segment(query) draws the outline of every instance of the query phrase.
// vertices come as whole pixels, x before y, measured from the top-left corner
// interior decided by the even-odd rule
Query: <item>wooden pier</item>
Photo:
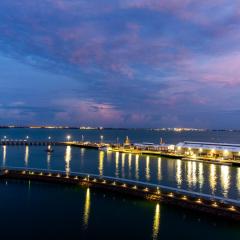
[[[143,198],[153,201],[161,202],[171,204],[190,209],[230,219],[240,220],[240,201],[201,193],[184,190],[166,186],[131,180],[119,178],[95,175],[96,174],[79,173],[73,172],[69,173],[62,171],[53,170],[16,168],[8,167],[0,168],[0,177],[2,180],[13,179],[17,179],[41,181],[59,183],[72,184],[86,186],[92,188],[99,188],[104,190],[116,192],[122,194],[126,194]]]

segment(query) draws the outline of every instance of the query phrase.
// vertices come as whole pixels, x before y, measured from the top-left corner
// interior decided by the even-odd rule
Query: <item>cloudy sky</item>
[[[240,1],[235,0],[108,0],[1,0],[0,5],[0,124],[47,124],[90,125],[116,127],[171,127],[240,128]]]

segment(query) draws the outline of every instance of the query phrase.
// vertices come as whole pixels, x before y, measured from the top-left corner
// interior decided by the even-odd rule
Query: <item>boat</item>
[[[100,152],[101,151],[110,151],[113,149],[111,147],[107,146],[102,146],[98,148]]]
[[[52,153],[54,151],[51,147],[51,145],[48,145],[48,147],[45,151],[49,153]]]

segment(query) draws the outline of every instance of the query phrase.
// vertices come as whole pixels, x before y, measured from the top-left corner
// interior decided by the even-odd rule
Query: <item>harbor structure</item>
[[[195,157],[221,159],[227,159],[240,160],[240,144],[217,143],[208,142],[205,142],[184,141],[175,145],[175,152],[179,154],[183,154],[183,155],[191,157]]]
[[[137,143],[133,144],[134,148],[140,150],[158,151],[160,151],[173,152],[175,148],[176,147],[172,144],[168,144],[164,143],[160,144],[156,144],[147,142],[142,142],[144,143]]]
[[[5,181],[12,179],[34,181],[40,181],[67,184],[79,185],[91,188],[100,189],[117,193],[130,195],[161,203],[169,204],[192,210],[214,215],[228,219],[236,220],[240,221],[240,204],[239,200],[216,196],[203,193],[195,192],[177,188],[156,184],[138,181],[115,177],[102,176],[94,174],[61,171],[57,170],[51,170],[31,168],[11,167],[2,167],[0,170],[0,179]]]

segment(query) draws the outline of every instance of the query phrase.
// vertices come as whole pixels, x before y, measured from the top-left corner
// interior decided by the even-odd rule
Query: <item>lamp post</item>
[[[101,144],[103,142],[103,138],[104,138],[102,134],[100,137],[101,142],[100,140]]]
[[[67,137],[67,141],[69,142],[71,138],[71,136],[69,134]]]

